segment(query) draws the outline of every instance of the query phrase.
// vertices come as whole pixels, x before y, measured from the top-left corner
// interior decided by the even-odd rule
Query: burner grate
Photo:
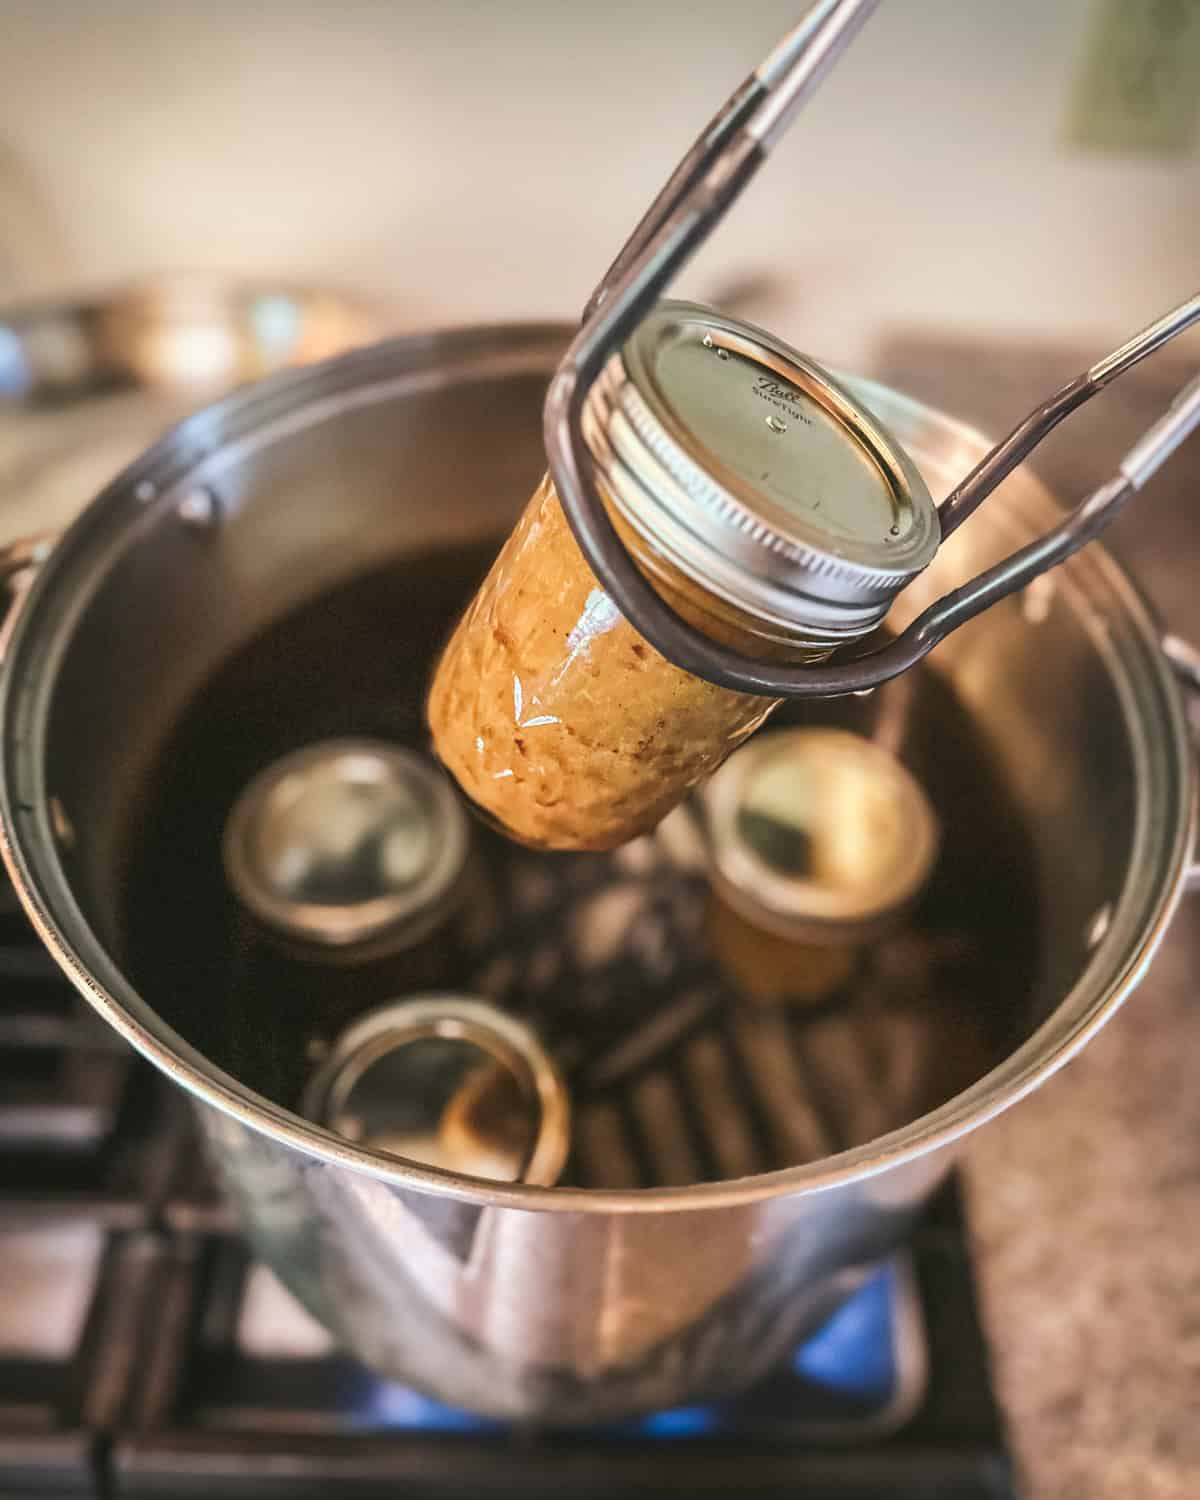
[[[779,1372],[747,1396],[723,1405],[657,1413],[643,1420],[570,1433],[517,1428],[445,1407],[409,1389],[378,1380],[339,1353],[232,1236],[176,1235],[159,1245],[152,1339],[111,1452],[111,1484],[116,1495],[243,1497],[310,1495],[460,1497],[489,1493],[538,1496],[684,1493],[874,1498],[1011,1500],[1011,1481],[986,1377],[956,1199],[949,1193],[917,1234],[909,1261],[878,1276]],[[919,1307],[914,1330],[898,1326]]]
[[[30,1208],[77,1204],[83,1194],[107,1224],[142,1222],[152,1158],[166,1164],[153,1122],[160,1096],[150,1072],[75,992],[13,904],[11,888],[4,882],[0,911],[0,1178],[0,1191],[26,1199]]]

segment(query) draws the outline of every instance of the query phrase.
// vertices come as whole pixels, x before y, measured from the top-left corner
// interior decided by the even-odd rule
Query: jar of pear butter
[[[813,663],[871,632],[897,594],[932,558],[938,542],[937,512],[916,467],[864,405],[824,371],[765,332],[693,303],[662,302],[611,360],[587,397],[584,428],[601,495],[622,541],[660,596],[695,628],[751,658]],[[542,481],[452,636],[438,664],[427,705],[437,755],[480,811],[520,842],[548,849],[608,849],[649,830],[768,716],[775,701],[713,685],[664,659],[622,616],[588,568],[547,477]]]

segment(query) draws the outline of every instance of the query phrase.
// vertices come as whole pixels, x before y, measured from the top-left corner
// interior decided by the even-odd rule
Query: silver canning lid
[[[617,511],[658,553],[704,588],[785,632],[835,640],[864,635],[882,618],[895,594],[933,559],[939,539],[936,511],[920,472],[879,421],[825,371],[765,332],[697,304],[665,301],[650,314],[592,387],[585,412],[585,433],[603,485]]]
[[[918,896],[931,873],[939,847],[938,820],[919,784],[894,756],[870,741],[847,731],[830,729],[783,729],[762,734],[728,760],[704,790],[714,884],[728,902],[755,926],[802,940],[837,942],[869,937]]]
[[[360,945],[406,946],[426,935],[453,902],[470,848],[467,815],[447,778],[419,754],[364,738],[320,742],[281,758],[252,780],[238,799],[226,824],[223,849],[227,877],[235,896],[266,925],[299,943],[345,952]]]
[[[330,1055],[306,1085],[300,1113],[348,1139],[389,1155],[485,1179],[553,1185],[563,1168],[571,1144],[569,1095],[559,1070],[528,1027],[492,1005],[469,996],[434,993],[387,1004],[359,1018],[336,1040]]]

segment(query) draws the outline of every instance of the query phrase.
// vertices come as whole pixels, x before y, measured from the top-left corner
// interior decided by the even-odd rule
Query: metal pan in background
[[[385,321],[379,310],[334,291],[279,283],[244,282],[210,275],[162,276],[109,292],[0,309],[0,540],[63,526],[105,485],[164,431],[198,407],[247,381],[334,355],[377,337]]]

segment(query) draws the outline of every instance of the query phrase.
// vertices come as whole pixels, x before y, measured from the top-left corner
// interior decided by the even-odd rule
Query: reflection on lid
[[[234,893],[255,915],[288,934],[320,944],[343,945],[368,940],[386,929],[424,919],[450,894],[466,860],[468,837],[465,815],[443,775],[413,753],[370,741],[341,740],[322,743],[277,761],[251,782],[233,809],[224,838],[226,867]]]
[[[435,992],[389,1002],[357,1018],[337,1040],[304,1089],[299,1111],[308,1119],[371,1151],[470,1177],[509,1182],[554,1183],[562,1168],[570,1143],[570,1106],[565,1084],[555,1064],[528,1027],[499,1008],[471,996]]]
[[[734,756],[712,781],[707,794],[715,875],[728,899],[748,918],[779,932],[789,927],[859,928],[898,910],[916,896],[930,873],[937,848],[937,821],[919,785],[896,759],[872,742],[842,730],[781,730],[763,736]]]
[[[396,1046],[375,1059],[355,1080],[342,1099],[331,1098],[336,1110],[328,1122],[331,1129],[356,1143],[427,1165],[499,1181],[517,1181],[533,1146],[537,1123],[537,1104],[522,1092],[514,1075],[470,1042],[433,1037],[404,1041],[398,1037]]]
[[[784,374],[746,353],[689,334],[663,346],[655,369],[663,397],[685,425],[701,439],[714,456],[790,515],[804,519],[833,538],[860,539],[882,544],[898,533],[902,511],[896,490],[874,455],[827,406]]]

